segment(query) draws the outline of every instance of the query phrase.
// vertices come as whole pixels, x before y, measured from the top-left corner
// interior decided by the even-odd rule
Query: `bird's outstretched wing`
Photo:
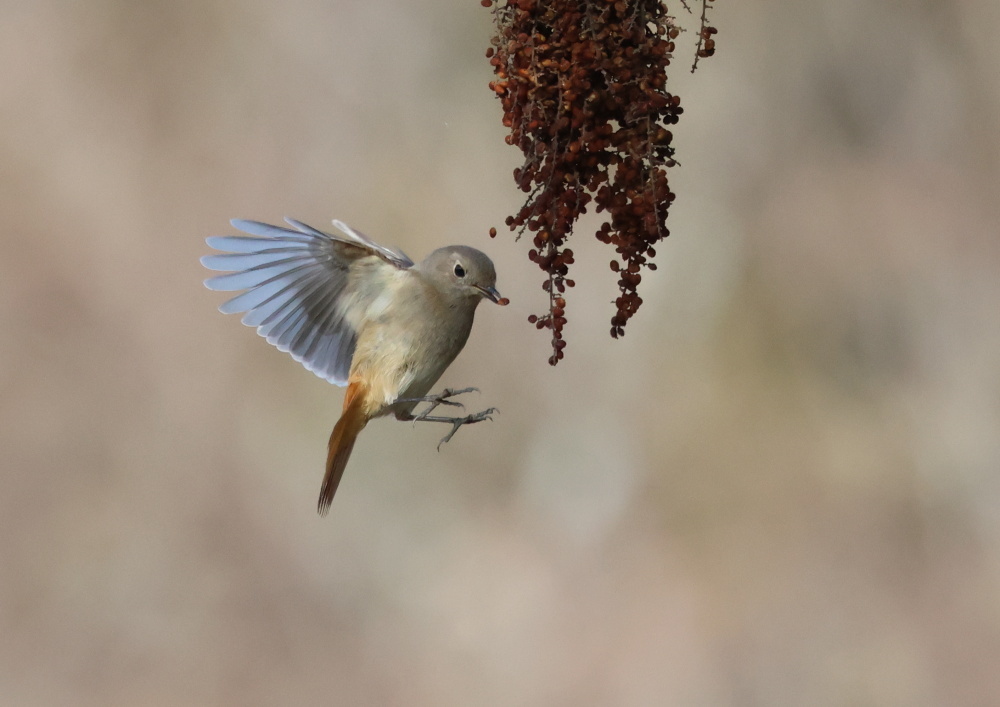
[[[285,219],[295,230],[254,221],[233,220],[231,225],[251,236],[217,236],[206,239],[209,246],[224,253],[201,257],[205,268],[228,273],[207,279],[204,284],[211,290],[230,291],[246,290],[219,306],[223,313],[245,313],[241,321],[246,325],[256,327],[258,333],[281,351],[286,351],[313,373],[337,385],[346,385],[357,336],[357,327],[377,290],[371,287],[348,287],[353,264],[362,265],[365,272],[372,268],[396,271],[409,269],[414,264],[404,253],[380,245],[339,221],[332,222],[344,235],[327,234],[295,220]]]

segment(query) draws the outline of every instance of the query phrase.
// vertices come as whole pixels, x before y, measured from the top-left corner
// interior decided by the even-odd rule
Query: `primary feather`
[[[374,297],[354,290],[346,297],[350,264],[362,259],[370,259],[368,266],[398,270],[411,268],[414,264],[404,253],[382,246],[340,222],[333,223],[344,235],[329,234],[292,219],[285,219],[295,230],[254,221],[233,220],[231,225],[251,236],[215,236],[207,239],[208,245],[225,253],[204,256],[200,261],[207,269],[228,273],[205,280],[208,289],[224,291],[244,291],[219,306],[222,313],[245,313],[241,322],[256,329],[259,334],[280,350],[286,351],[313,373],[337,385],[346,385],[357,338],[357,326]]]

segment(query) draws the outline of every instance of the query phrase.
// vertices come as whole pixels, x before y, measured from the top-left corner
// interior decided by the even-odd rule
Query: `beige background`
[[[979,705],[1000,703],[1000,45],[997,1],[718,2],[719,54],[688,75],[691,34],[685,35],[670,84],[683,98],[671,233],[642,289],[646,303],[620,343],[607,337],[615,290],[608,249],[580,231],[564,364],[547,366],[547,340],[524,320],[544,305],[539,273],[509,235],[485,236],[520,204],[485,57],[490,15],[473,0],[84,2],[2,2],[0,75],[0,703],[15,705]],[[481,307],[471,342],[441,384],[482,388],[472,403],[503,409],[497,421],[467,429],[436,453],[440,429],[379,421],[364,432],[328,519],[314,514],[327,438],[342,396],[215,307],[225,298],[202,288],[203,237],[228,232],[231,216],[275,221],[288,214],[322,227],[335,216],[419,258],[436,246],[462,241],[490,252],[510,308]]]

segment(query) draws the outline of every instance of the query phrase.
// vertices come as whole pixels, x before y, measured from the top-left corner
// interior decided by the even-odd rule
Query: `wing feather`
[[[216,236],[207,239],[208,245],[222,253],[204,256],[201,261],[206,268],[226,273],[205,280],[205,286],[212,290],[240,292],[219,307],[223,313],[243,313],[242,322],[257,329],[258,334],[280,350],[285,351],[315,374],[337,385],[346,385],[357,338],[356,326],[361,321],[373,295],[347,289],[352,263],[364,260],[366,269],[370,267],[406,270],[414,264],[402,251],[387,248],[338,221],[333,224],[343,235],[328,234],[293,219],[285,219],[293,229],[247,220],[232,220],[232,225],[249,236]]]

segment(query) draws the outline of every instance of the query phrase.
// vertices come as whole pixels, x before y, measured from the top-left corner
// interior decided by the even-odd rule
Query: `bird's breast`
[[[404,406],[408,412],[414,405],[391,407],[397,399],[416,398],[426,395],[465,345],[471,330],[473,311],[439,306],[433,299],[416,297],[408,301],[391,303],[384,308],[382,315],[366,323],[359,336],[352,365],[351,377],[363,380],[368,388],[369,416],[384,415]]]

